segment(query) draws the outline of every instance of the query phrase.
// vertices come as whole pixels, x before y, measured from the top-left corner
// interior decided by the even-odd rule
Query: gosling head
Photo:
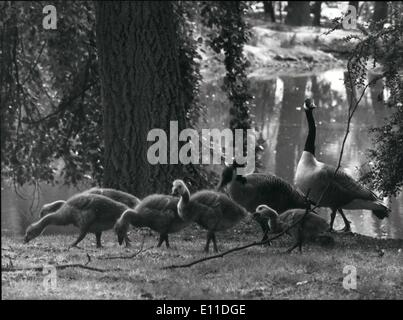
[[[307,98],[306,100],[305,98],[304,109],[307,110],[312,110],[316,108],[316,105],[315,105],[313,100],[309,98]]]
[[[267,221],[274,217],[278,217],[278,213],[273,209],[266,205],[259,205],[253,214],[253,218],[258,221]]]
[[[118,241],[119,245],[122,245],[123,241],[125,238],[127,233],[128,227],[122,220],[121,218],[115,223],[114,230],[118,238]]]
[[[232,181],[233,176],[234,166],[232,165],[228,166],[225,166],[221,174],[221,176],[219,184],[217,186],[217,190],[220,191],[229,183]]]
[[[183,180],[178,179],[174,181],[173,180],[172,189],[172,195],[176,196],[180,196],[184,195],[187,191],[187,189],[186,185]]]
[[[34,227],[33,225],[30,225],[26,230],[24,238],[24,243],[27,243],[41,234],[42,230],[39,229]]]

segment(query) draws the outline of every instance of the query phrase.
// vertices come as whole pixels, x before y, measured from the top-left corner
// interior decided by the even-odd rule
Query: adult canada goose
[[[332,209],[330,225],[330,230],[333,230],[333,224],[337,210],[341,215],[345,224],[343,231],[350,231],[350,223],[345,216],[342,209],[347,209],[351,210],[364,209],[372,210],[372,212],[377,218],[382,219],[388,216],[388,209],[374,193],[356,181],[346,173],[340,170],[334,176],[335,167],[318,161],[315,157],[315,144],[316,128],[313,113],[315,106],[311,99],[306,99],[304,107],[309,129],[304,149],[298,164],[295,177],[295,184],[305,193],[309,190],[309,196],[319,207],[328,207]]]
[[[208,231],[207,235],[207,239],[205,247],[205,251],[208,252],[210,241],[213,241],[214,249],[216,253],[218,250],[216,242],[215,232],[225,230],[234,226],[249,214],[244,208],[233,201],[223,193],[207,190],[198,191],[191,196],[187,187],[182,180],[176,180],[173,182],[172,193],[181,196],[178,205],[178,215],[185,221],[194,221]]]
[[[290,252],[298,246],[301,253],[303,242],[308,242],[318,241],[324,244],[333,244],[334,242],[333,238],[324,234],[328,229],[329,227],[325,219],[316,214],[309,212],[306,215],[302,223],[301,219],[304,217],[307,209],[291,209],[284,212],[280,215],[273,209],[265,205],[259,205],[254,214],[268,219],[272,233],[280,233],[284,231],[288,228],[291,228],[286,232],[295,239],[295,244],[289,249],[286,251]]]
[[[95,187],[90,189],[83,192],[84,193],[99,194],[110,198],[115,201],[120,202],[126,205],[130,208],[134,208],[138,204],[140,203],[140,200],[136,197],[128,193],[118,190],[110,188],[101,188]],[[44,217],[46,215],[59,209],[66,201],[62,200],[58,200],[51,203],[45,204],[42,208],[40,212],[40,217]]]
[[[236,171],[237,165],[233,164],[229,166],[226,166],[222,172],[220,181],[217,187],[218,190],[222,190],[227,185],[228,192],[231,198],[250,212],[254,212],[259,205],[264,204],[272,208],[280,213],[292,208],[306,208],[308,205],[303,194],[287,182],[279,177],[270,174],[254,173],[245,176],[237,175]],[[264,234],[262,241],[267,240],[267,235],[268,227],[266,221],[258,221]]]
[[[71,244],[71,248],[75,246],[85,237],[88,232],[96,234],[96,241],[97,247],[101,247],[101,232],[112,228],[119,217],[128,207],[124,204],[113,200],[107,197],[97,194],[83,193],[74,196],[69,199],[56,211],[45,216],[38,221],[30,225],[27,229],[25,234],[24,241],[26,243],[40,235],[45,228],[49,225],[73,225],[79,228],[79,235],[76,241]],[[129,240],[126,236],[125,241],[128,246]]]
[[[168,234],[177,232],[181,230],[189,224],[179,217],[178,212],[178,206],[179,198],[168,195],[158,194],[146,196],[135,209],[129,209],[125,211],[116,223],[114,228],[118,238],[119,244],[121,244],[127,233],[128,228],[130,224],[136,227],[148,227],[156,232],[160,233],[158,248],[165,241],[167,248],[169,248]]]

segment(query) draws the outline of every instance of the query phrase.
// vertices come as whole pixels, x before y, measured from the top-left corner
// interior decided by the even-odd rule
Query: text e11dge
[[[163,304],[163,306],[157,307],[156,312],[157,315],[178,315],[184,318],[191,318],[192,314],[202,315],[246,315],[246,306],[241,304],[202,304],[196,307],[175,306],[171,306],[167,304]]]
[[[200,308],[200,314],[203,315],[245,315],[246,313],[246,306],[244,305],[235,305],[218,304],[216,305],[201,305]]]

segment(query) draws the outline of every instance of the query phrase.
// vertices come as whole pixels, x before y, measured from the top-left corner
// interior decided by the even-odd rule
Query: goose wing
[[[205,190],[195,193],[191,198],[191,200],[199,205],[207,207],[214,208],[218,207],[220,204],[221,197],[225,196],[221,193]]]
[[[340,170],[334,176],[335,167],[326,166],[326,170],[322,170],[326,175],[326,181],[333,181],[329,187],[329,193],[346,200],[344,202],[348,203],[354,199],[360,199],[373,201],[378,200],[376,195],[372,191],[365,187],[354,179],[344,171]]]
[[[203,227],[209,230],[215,230],[218,226],[223,217],[222,210],[221,206],[224,195],[220,193],[207,190],[204,190],[197,192],[190,198],[190,202],[192,205],[190,210],[198,217],[194,221]]]
[[[252,174],[245,177],[247,182],[256,187],[257,194],[255,194],[258,200],[272,207],[279,212],[282,212],[287,209],[292,208],[302,208],[306,207],[305,199],[304,195],[289,183],[283,179],[274,175],[264,174]]]
[[[141,203],[136,207],[136,211],[140,214],[144,216],[144,220],[147,226],[156,231],[161,233],[172,232],[171,228],[173,223],[179,219],[177,212],[177,208],[178,198],[173,197],[166,195],[153,195]]]

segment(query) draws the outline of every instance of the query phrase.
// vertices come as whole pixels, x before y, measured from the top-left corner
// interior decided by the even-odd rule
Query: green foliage
[[[403,152],[403,127],[402,123],[403,113],[402,105],[403,99],[402,71],[403,59],[403,18],[401,14],[402,4],[398,3],[390,4],[392,13],[388,19],[390,23],[384,26],[385,20],[370,24],[368,28],[361,26],[362,37],[356,36],[347,37],[346,42],[354,39],[359,40],[348,61],[348,70],[351,78],[347,81],[358,87],[364,87],[366,82],[368,66],[372,64],[374,68],[381,65],[380,77],[383,77],[390,93],[388,100],[384,102],[395,112],[386,125],[371,130],[374,136],[374,148],[370,149],[368,154],[373,165],[370,170],[362,179],[367,184],[379,190],[385,195],[394,195],[400,191],[403,184]]]
[[[389,123],[379,128],[375,128],[371,130],[374,135],[374,142],[377,147],[369,151],[369,156],[373,161],[373,165],[370,171],[363,176],[362,180],[371,186],[382,191],[384,195],[396,195],[401,189],[403,185],[403,115],[403,108],[401,104],[400,105],[392,117]]]
[[[201,77],[200,70],[200,64],[201,56],[197,53],[198,42],[194,37],[196,26],[195,20],[197,15],[197,6],[195,3],[187,1],[178,1],[174,3],[174,9],[179,21],[178,31],[180,40],[180,67],[184,88],[183,92],[185,96],[185,100],[186,116],[189,126],[195,127],[203,109],[198,99],[199,95]]]
[[[96,56],[94,27],[95,19],[91,2],[75,2],[54,1],[45,4],[53,4],[57,9],[57,30],[46,30],[42,28],[42,11],[44,4],[36,2],[2,2],[2,10],[5,14],[2,35],[5,40],[2,44],[2,74],[6,79],[1,82],[2,146],[1,144],[2,177],[12,178],[15,184],[35,183],[40,180],[52,182],[57,178],[61,164],[64,168],[63,173],[64,182],[75,184],[89,173],[94,181],[100,181],[102,170],[102,112],[99,99],[99,85]]]
[[[202,21],[210,30],[208,43],[215,53],[219,53],[224,52],[224,62],[226,69],[223,88],[232,104],[230,111],[231,116],[230,125],[231,129],[249,129],[251,125],[249,110],[252,97],[249,92],[246,70],[249,64],[243,53],[243,47],[247,42],[249,38],[248,28],[243,20],[243,17],[246,7],[244,3],[239,1],[205,1],[201,3],[201,13]]]

